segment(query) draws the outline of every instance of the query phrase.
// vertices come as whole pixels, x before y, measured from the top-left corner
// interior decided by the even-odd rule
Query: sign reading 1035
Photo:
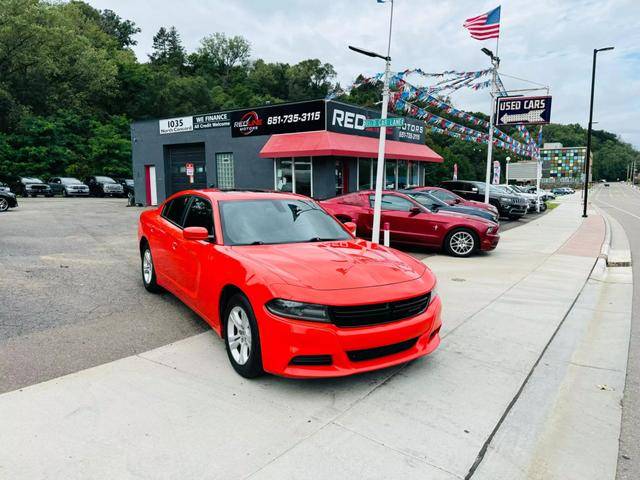
[[[501,97],[497,98],[496,115],[494,120],[495,126],[508,125],[545,124],[550,123],[551,107],[552,96],[536,96],[534,97]]]

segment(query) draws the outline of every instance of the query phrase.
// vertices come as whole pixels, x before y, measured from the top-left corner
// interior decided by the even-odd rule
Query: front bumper
[[[260,330],[264,370],[280,376],[304,378],[344,376],[388,367],[409,361],[433,352],[440,343],[441,312],[442,306],[440,298],[436,297],[422,314],[406,319],[389,323],[362,327],[343,328],[330,324],[285,319],[272,314],[263,307],[259,312],[258,321]],[[318,365],[303,365],[295,364],[297,359],[311,357],[330,357],[330,364]]]
[[[480,243],[480,250],[487,251],[494,250],[497,246],[500,240],[500,236],[498,232],[492,234],[485,234]]]

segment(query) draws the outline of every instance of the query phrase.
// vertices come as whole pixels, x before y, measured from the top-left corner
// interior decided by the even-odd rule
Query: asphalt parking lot
[[[149,295],[142,287],[136,237],[138,216],[143,209],[136,207],[126,207],[126,200],[115,198],[30,198],[20,200],[20,206],[0,216],[0,242],[2,246],[0,286],[3,298],[0,307],[0,393],[12,390],[155,348],[210,329],[207,324],[170,294]],[[522,220],[500,224],[503,231],[531,221],[537,215],[528,215]],[[413,248],[409,252],[421,259],[437,254],[427,249]]]
[[[0,304],[0,392],[8,391],[157,347],[208,330],[208,325],[170,294],[148,295],[140,283],[136,233],[137,220],[142,208],[126,207],[126,199],[66,198],[19,199],[20,207],[0,215],[0,260],[2,300]]]

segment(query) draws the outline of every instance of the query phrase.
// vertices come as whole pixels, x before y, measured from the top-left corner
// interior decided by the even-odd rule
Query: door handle
[[[176,250],[177,246],[177,242],[173,242],[172,245],[172,249],[175,250]]]

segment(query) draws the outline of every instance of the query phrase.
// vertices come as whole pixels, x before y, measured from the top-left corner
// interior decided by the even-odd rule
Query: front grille
[[[33,185],[27,188],[34,190],[42,191],[47,190],[47,187],[43,185]]]
[[[347,351],[347,355],[351,361],[356,362],[365,361],[391,355],[405,351],[413,347],[417,343],[418,337],[398,343],[374,348],[359,350]]]
[[[418,315],[426,310],[430,300],[430,293],[409,299],[393,302],[352,306],[329,307],[331,318],[334,324],[340,327],[355,327],[380,324],[396,321]]]
[[[332,359],[331,355],[302,355],[300,356],[295,356],[290,362],[291,365],[304,366],[326,366],[332,364]]]

